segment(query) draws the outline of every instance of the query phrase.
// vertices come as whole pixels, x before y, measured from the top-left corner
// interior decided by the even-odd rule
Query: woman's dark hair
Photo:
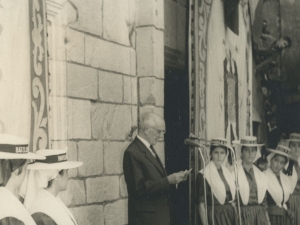
[[[268,163],[267,159],[263,157],[259,157],[261,158],[258,158],[256,162],[257,166],[261,164],[264,164]]]
[[[48,188],[50,188],[52,186],[53,180],[52,180],[48,181],[47,189]],[[59,175],[62,175],[60,176],[64,175],[64,171],[66,170],[60,170],[59,173]]]
[[[18,169],[19,169],[18,174],[16,175],[20,175],[22,172],[27,160],[25,159],[11,159],[9,160],[4,159],[0,160],[0,186],[5,186],[10,178],[12,173]]]
[[[20,175],[22,173],[24,165],[26,164],[27,160],[25,159],[12,159],[8,160],[10,171],[13,172],[18,169],[19,169],[17,176],[18,175]]]
[[[245,148],[249,147],[247,146],[242,146],[241,149],[241,154],[245,149]],[[257,147],[254,146],[256,150],[257,150]]]
[[[242,146],[241,149],[241,154],[243,152],[246,147],[247,146]]]
[[[288,161],[288,157],[285,156],[280,154],[274,154],[274,157],[273,155],[272,159],[277,156],[280,156],[285,158],[287,164]]]
[[[287,48],[292,46],[292,42],[291,38],[287,37],[289,36],[284,36],[283,39],[284,40],[286,41],[288,45],[285,47]]]
[[[211,145],[210,148],[210,155],[211,155],[215,148],[219,147],[223,148],[226,152],[227,154],[227,148],[222,146],[215,145]]]
[[[224,149],[227,155],[228,150],[229,149],[223,146],[213,145],[211,145],[210,148],[210,157],[215,148],[219,147]],[[228,156],[228,160],[231,165],[232,165],[232,160],[231,151],[230,154]]]

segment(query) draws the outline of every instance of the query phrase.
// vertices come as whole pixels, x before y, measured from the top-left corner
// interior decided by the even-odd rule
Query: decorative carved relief
[[[203,1],[199,8],[199,16],[198,20],[199,22],[198,27],[199,25],[198,40],[198,49],[197,49],[199,53],[198,66],[198,74],[199,78],[198,82],[199,94],[198,92],[199,101],[198,99],[199,109],[199,119],[198,123],[199,135],[200,137],[205,138],[206,136],[206,111],[205,107],[206,105],[205,101],[206,97],[205,93],[206,89],[206,71],[207,49],[207,30],[210,12],[212,0],[207,0],[209,1]]]
[[[247,34],[246,33],[247,37],[246,55],[247,69],[247,75],[246,73],[247,79],[247,90],[248,88],[247,95],[247,100],[246,129],[247,127],[246,134],[248,135],[252,135],[251,126],[252,128],[252,114],[251,116],[252,109],[251,111],[252,103],[252,85],[250,71],[251,73],[250,66],[250,60],[252,60],[249,56],[250,53],[252,48],[250,29],[251,24],[249,12],[249,0],[243,0],[241,3],[242,8],[243,12],[243,16]]]
[[[30,143],[33,151],[34,152],[39,149],[48,148],[49,144],[48,119],[48,106],[47,102],[48,98],[48,69],[46,32],[47,30],[46,28],[47,24],[45,18],[45,2],[42,0],[30,0],[30,19],[31,41],[31,67],[31,87],[32,91],[31,102],[32,109],[31,118],[31,139]]]
[[[207,33],[211,7],[213,0],[190,0],[190,7],[189,30],[189,72],[190,84],[189,88],[190,92],[190,132],[201,138],[206,138],[206,72],[207,50]],[[197,212],[197,206],[193,200],[196,195],[196,188],[195,181],[197,176],[197,172],[192,172],[189,185],[190,189],[189,193],[190,203],[190,217],[189,219],[191,224],[197,224],[198,219]],[[190,152],[189,160],[191,168],[198,169],[200,164],[199,159],[198,151],[196,150]]]

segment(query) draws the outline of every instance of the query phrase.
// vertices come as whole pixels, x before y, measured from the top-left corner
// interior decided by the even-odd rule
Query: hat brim
[[[288,155],[288,154],[281,151],[280,151],[273,149],[267,148],[266,150],[269,152],[280,155],[284,156],[291,160],[295,160],[294,161],[296,160],[290,155]]]
[[[214,143],[211,143],[211,146],[222,147],[229,148],[233,148],[229,145],[223,144]]]
[[[56,170],[71,169],[79,167],[83,164],[82,162],[72,161],[67,161],[63,162],[55,163],[47,164],[49,163],[36,162],[28,165],[27,169],[32,170]]]
[[[237,145],[249,147],[260,147],[266,145],[264,144],[257,144],[259,143],[255,144],[248,144],[240,143],[240,141],[232,141],[232,143]]]
[[[45,160],[46,158],[45,156],[37,154],[31,152],[19,154],[18,153],[14,153],[0,152],[0,159],[30,159]]]
[[[287,141],[292,142],[300,142],[300,139],[287,139]]]

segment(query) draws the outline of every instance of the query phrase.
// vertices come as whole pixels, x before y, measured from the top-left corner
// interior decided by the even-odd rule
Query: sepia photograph
[[[300,0],[0,0],[0,225],[300,225]]]

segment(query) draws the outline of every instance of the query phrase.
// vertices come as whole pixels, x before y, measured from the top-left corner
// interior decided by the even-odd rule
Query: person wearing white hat
[[[66,150],[54,150],[47,149],[36,151],[39,154],[47,158],[43,161],[36,161],[32,164],[28,165],[27,169],[29,170],[24,185],[27,186],[24,198],[24,204],[34,219],[37,225],[77,225],[75,218],[69,210],[57,196],[59,192],[66,190],[68,179],[68,169],[76,168],[82,165],[82,162],[71,161],[67,161]]]
[[[199,214],[203,225],[209,224],[220,225],[233,225],[237,224],[237,215],[235,209],[235,198],[236,188],[233,174],[224,166],[226,159],[232,153],[228,151],[230,147],[227,143],[226,139],[222,138],[216,138],[211,140],[210,152],[211,160],[206,166],[203,170],[199,171],[197,179],[197,198]]]
[[[267,158],[269,164],[269,168],[263,173],[266,175],[268,183],[267,193],[268,209],[269,216],[271,225],[290,225],[293,217],[291,210],[288,209],[288,205],[287,203],[289,199],[292,192],[291,185],[289,177],[282,172],[283,169],[288,162],[293,159],[291,155],[291,150],[287,147],[282,145],[278,145],[276,149],[272,149],[266,148],[270,153]]]
[[[289,166],[287,171],[287,175],[289,175],[291,186],[292,194],[289,201],[290,205],[290,209],[291,209],[294,215],[294,219],[292,222],[293,225],[300,225],[300,134],[298,133],[292,133],[289,135],[289,139],[286,140],[287,144],[291,150],[291,153],[296,160],[294,161],[290,161]]]
[[[28,212],[19,199],[19,189],[24,179],[26,172],[26,168],[28,164],[28,160],[38,159],[41,160],[45,159],[45,157],[40,155],[35,154],[28,151],[28,141],[22,138],[10,135],[4,134],[0,134],[0,175],[1,179],[0,196],[0,225],[34,225],[36,224]]]
[[[266,176],[253,164],[260,156],[260,148],[264,144],[258,144],[256,136],[246,136],[237,141],[233,141],[234,144],[236,144],[236,149],[237,155],[240,155],[242,161],[239,164],[237,170],[238,176],[239,194],[241,201],[241,219],[243,225],[265,225],[269,224],[269,220],[268,216],[266,196],[267,185],[268,185]]]

